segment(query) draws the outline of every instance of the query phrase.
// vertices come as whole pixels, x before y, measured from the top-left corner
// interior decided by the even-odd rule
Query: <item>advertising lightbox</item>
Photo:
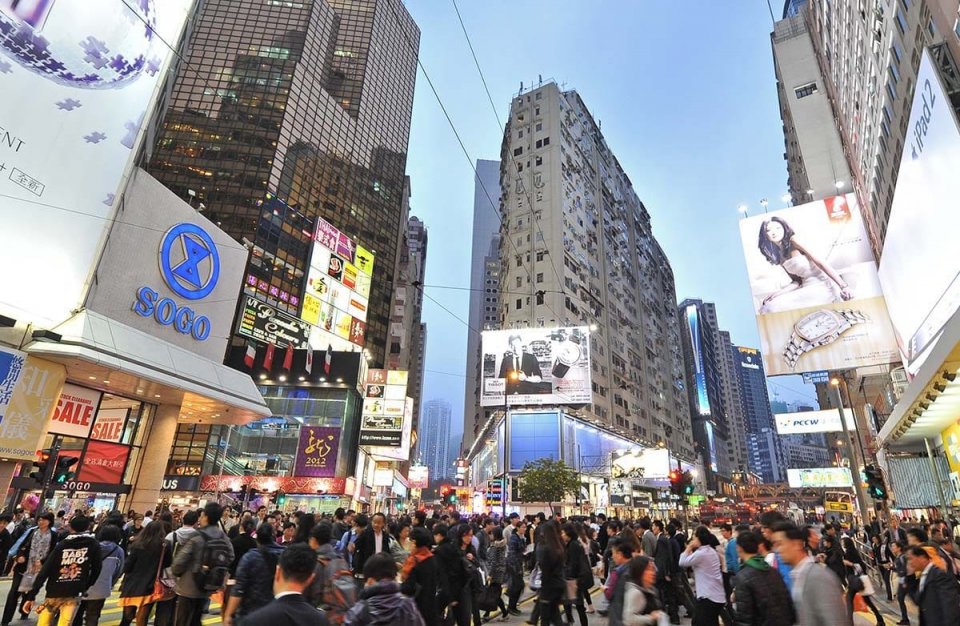
[[[740,220],[741,235],[767,375],[782,375],[823,370],[847,369],[899,361],[895,337],[889,318],[869,240],[855,196],[849,193]]]
[[[408,476],[408,484],[411,489],[427,489],[429,486],[429,467],[424,465],[413,465],[409,467]]]
[[[177,45],[192,0],[141,0],[133,3],[116,0],[1,0],[0,5],[0,151],[0,266],[17,270],[6,272],[0,286],[0,312],[50,326],[67,319],[78,306],[124,175],[136,151],[142,123],[152,114],[158,81],[166,75],[171,52],[167,44]]]
[[[371,446],[377,448],[402,448],[404,444],[404,431],[406,427],[407,455],[409,451],[410,425],[413,418],[407,419],[406,395],[407,379],[406,372],[389,372],[383,369],[371,369],[367,371],[366,390],[364,395],[359,442],[360,446]],[[399,401],[392,400],[399,395]]]
[[[826,410],[774,414],[777,433],[782,435],[839,432],[843,430],[838,411],[834,409]],[[855,421],[853,413],[850,409],[843,409],[849,431],[855,431]]]
[[[534,328],[488,331],[482,333],[483,366],[482,371],[481,406],[504,406],[507,397],[510,405],[575,405],[590,404],[592,399],[589,343],[589,331],[587,327],[563,327],[559,328]]]
[[[308,269],[300,319],[312,325],[310,341],[315,350],[324,350],[329,346],[341,351],[352,351],[364,345],[370,290],[375,256],[368,250],[358,245],[328,222],[318,216],[310,265]]]
[[[831,467],[827,468],[787,469],[789,487],[794,488],[848,488],[853,486],[851,470],[845,467]]]
[[[960,255],[956,254],[956,233],[960,232],[960,213],[955,205],[960,193],[960,130],[934,61],[925,48],[921,60],[897,182],[881,258],[879,274],[902,355],[908,372],[915,375],[947,322],[960,307]]]
[[[611,454],[611,478],[648,478],[655,479],[668,477],[671,468],[669,450],[656,448],[654,449],[645,449],[618,451]]]

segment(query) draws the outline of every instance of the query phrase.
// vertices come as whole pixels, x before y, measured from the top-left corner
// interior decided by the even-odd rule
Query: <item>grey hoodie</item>
[[[175,533],[177,544],[173,551],[173,561],[171,567],[171,572],[176,578],[175,594],[179,596],[196,599],[208,598],[210,594],[198,587],[194,575],[200,569],[205,540],[200,535],[205,535],[207,539],[219,536],[226,538],[225,533],[217,526],[212,525],[201,528],[196,528],[178,529]],[[227,540],[229,560],[233,561],[233,553],[232,548]]]
[[[106,599],[110,597],[112,589],[121,576],[123,571],[125,557],[123,549],[113,542],[101,541],[100,547],[102,562],[102,567],[98,578],[89,589],[85,599],[94,600]]]

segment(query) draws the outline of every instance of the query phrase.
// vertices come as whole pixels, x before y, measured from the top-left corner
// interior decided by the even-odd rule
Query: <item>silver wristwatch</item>
[[[791,369],[795,368],[798,359],[804,354],[818,347],[831,344],[854,325],[869,322],[869,317],[860,311],[820,309],[805,316],[796,322],[790,339],[783,352],[783,358]]]

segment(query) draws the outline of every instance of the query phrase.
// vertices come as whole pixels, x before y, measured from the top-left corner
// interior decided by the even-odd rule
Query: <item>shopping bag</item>
[[[536,591],[540,591],[542,583],[542,578],[541,571],[539,565],[536,565],[532,571],[530,575],[530,579],[529,584],[531,590]]]
[[[854,596],[853,603],[853,612],[870,612],[869,608],[862,596],[859,593]]]
[[[20,584],[18,588],[18,592],[24,593],[29,592],[32,588],[36,579],[37,572],[27,572],[22,575]]]

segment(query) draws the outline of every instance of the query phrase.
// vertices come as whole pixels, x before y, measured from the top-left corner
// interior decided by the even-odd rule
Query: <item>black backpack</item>
[[[200,566],[199,570],[194,574],[197,588],[205,592],[210,593],[223,588],[229,577],[229,569],[232,562],[232,545],[226,536],[221,532],[212,537],[201,531],[199,534],[202,542]]]

